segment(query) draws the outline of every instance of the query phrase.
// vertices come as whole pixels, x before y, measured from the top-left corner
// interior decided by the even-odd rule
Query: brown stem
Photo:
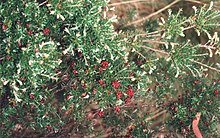
[[[169,53],[161,50],[156,49],[146,46],[141,46],[141,48],[149,49],[150,50],[161,53],[168,55],[169,55]]]
[[[190,59],[190,61],[198,64],[207,68],[215,71],[220,72],[220,70],[219,70],[215,68],[202,63],[194,60]]]
[[[116,3],[108,4],[108,6],[116,6],[120,5],[133,3],[140,2],[147,2],[147,0],[132,0],[130,1],[125,1]]]
[[[196,115],[196,120],[195,118],[192,122],[192,127],[193,131],[196,136],[196,138],[202,138],[202,135],[198,127],[198,125],[200,118],[201,114],[199,111]]]
[[[182,0],[176,0],[174,1],[168,5],[157,11],[153,13],[152,13],[149,15],[145,17],[143,17],[143,18],[136,21],[130,23],[124,26],[127,26],[125,27],[132,25],[140,23],[146,20],[147,19],[148,19],[164,11],[172,6],[177,3],[181,1]]]

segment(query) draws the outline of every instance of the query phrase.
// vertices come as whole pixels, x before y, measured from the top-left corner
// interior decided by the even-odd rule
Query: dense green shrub
[[[84,110],[91,100],[98,103],[100,110],[96,112],[101,116],[103,111],[108,105],[115,106],[124,104],[126,98],[128,103],[131,97],[132,98],[137,87],[142,85],[141,81],[137,82],[136,79],[140,79],[143,75],[142,71],[137,71],[136,64],[127,60],[127,54],[123,49],[123,44],[118,39],[112,28],[110,19],[103,19],[101,16],[103,6],[105,6],[105,1],[64,1],[60,2],[55,0],[48,3],[41,4],[31,1],[18,1],[10,0],[5,2],[1,2],[1,31],[1,88],[1,126],[2,132],[8,128],[14,128],[16,124],[22,124],[23,127],[30,126],[36,129],[40,127],[46,128],[49,130],[56,129],[69,120],[62,117],[70,107],[73,114],[73,118],[79,120],[83,119]],[[58,96],[59,103],[53,104],[54,96]]]
[[[207,78],[204,74],[206,70],[202,66],[220,72],[217,68],[202,63],[203,59],[218,53],[218,46],[219,42],[217,33],[210,35],[212,29],[218,26],[219,11],[211,11],[212,7],[198,9],[194,8],[196,14],[189,17],[183,17],[182,12],[173,13],[169,10],[168,20],[162,19],[159,28],[156,24],[154,28],[144,27],[145,35],[149,35],[147,42],[144,37],[134,33],[120,32],[116,33],[111,23],[115,20],[115,17],[106,18],[106,14],[109,10],[106,1],[94,0],[52,0],[43,2],[30,0],[8,0],[0,2],[0,97],[0,122],[0,136],[9,137],[17,127],[39,129],[43,131],[59,132],[64,124],[72,119],[79,124],[90,127],[84,130],[86,135],[94,130],[88,117],[87,107],[92,104],[98,105],[92,115],[102,118],[104,123],[110,126],[117,126],[113,131],[113,136],[123,135],[149,137],[153,131],[148,128],[152,121],[144,120],[153,114],[143,112],[142,106],[137,104],[137,100],[156,97],[155,101],[157,108],[169,111],[172,117],[166,122],[179,132],[185,132],[187,126],[191,132],[187,134],[192,136],[191,125],[191,120],[197,112],[203,112],[202,121],[206,123],[200,127],[203,132],[212,132],[215,127],[214,121],[219,121],[219,82],[211,82],[206,84]],[[205,45],[186,40],[184,31],[193,28],[199,36],[202,32],[208,35],[209,42]],[[172,102],[176,93],[182,90],[182,98]],[[152,34],[160,35],[160,40],[154,41]],[[161,44],[158,49],[152,48],[153,42]],[[159,58],[155,53],[155,51],[167,55]],[[200,47],[205,47],[209,52],[201,53]],[[154,20],[145,23],[144,25],[149,25],[158,21]],[[173,99],[167,103],[166,95]],[[153,90],[148,84],[154,85]]]

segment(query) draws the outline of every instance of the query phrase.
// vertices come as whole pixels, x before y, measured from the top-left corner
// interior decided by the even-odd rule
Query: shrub
[[[169,10],[168,19],[161,18],[160,26],[144,27],[145,35],[139,35],[138,31],[120,32],[116,33],[111,23],[117,18],[113,17],[107,18],[108,9],[106,1],[92,0],[79,1],[75,0],[66,0],[34,1],[28,0],[22,1],[9,0],[0,2],[0,41],[0,71],[1,119],[0,131],[2,136],[9,137],[19,128],[23,129],[28,128],[40,130],[44,133],[61,133],[64,125],[72,120],[77,123],[76,130],[80,130],[85,135],[89,135],[92,131],[97,137],[104,131],[96,133],[90,119],[95,116],[101,118],[106,127],[118,126],[112,130],[112,136],[137,136],[148,137],[153,135],[155,131],[150,127],[154,113],[143,112],[144,108],[151,105],[152,100],[158,109],[169,112],[171,116],[167,121],[168,126],[172,125],[173,129],[186,135],[192,135],[191,121],[198,112],[202,112],[201,122],[205,122],[200,127],[203,132],[211,133],[216,125],[213,120],[219,121],[219,82],[209,82],[206,76],[206,68],[219,72],[217,67],[202,63],[204,58],[210,57],[219,54],[218,46],[219,40],[217,33],[211,34],[210,30],[218,26],[219,11],[212,11],[212,4],[207,10],[204,6],[200,9],[194,8],[195,14],[189,17],[183,17],[181,10],[176,13]],[[198,35],[205,33],[209,40],[205,45],[193,41],[187,40],[185,31],[194,28]],[[93,112],[87,111],[87,106],[97,105]],[[154,24],[158,21],[154,20],[145,23],[145,25]],[[179,99],[174,98],[181,90],[181,95]],[[160,39],[153,39],[156,33]],[[151,47],[156,43],[159,47]],[[208,49],[208,53],[200,48]],[[162,53],[159,57],[156,53]],[[147,40],[144,36],[149,36]]]

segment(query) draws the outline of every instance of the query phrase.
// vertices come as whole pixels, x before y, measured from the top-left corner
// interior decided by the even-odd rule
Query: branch
[[[141,48],[145,48],[156,52],[162,53],[168,55],[169,55],[169,53],[161,50],[156,49],[146,46],[141,46]]]
[[[186,1],[198,4],[204,5],[205,4],[201,2],[196,0],[184,0]]]
[[[219,70],[215,68],[202,63],[191,59],[189,59],[190,61],[198,64],[207,68],[215,71],[220,72],[220,70]]]
[[[43,5],[49,1],[47,0],[42,3],[38,5],[39,7]]]
[[[133,3],[138,2],[147,2],[147,0],[132,0],[130,1],[125,1],[116,3],[108,4],[108,6],[115,6],[120,5]]]
[[[174,1],[168,5],[161,9],[145,17],[141,19],[130,23],[124,26],[127,27],[128,27],[128,26],[140,23],[147,19],[148,19],[164,11],[172,6],[177,3],[181,1],[182,0],[176,0]]]
[[[142,42],[154,43],[161,44],[166,44],[169,45],[167,44],[176,45],[180,45],[178,43],[168,42],[161,41],[150,39],[145,39],[147,40],[142,40]]]
[[[198,125],[200,118],[201,114],[199,111],[196,115],[196,120],[195,118],[192,122],[192,127],[193,131],[196,136],[196,138],[202,138],[202,135],[198,127]]]
[[[166,110],[164,110],[150,117],[145,119],[147,122],[158,117],[159,116],[160,116],[168,111]]]

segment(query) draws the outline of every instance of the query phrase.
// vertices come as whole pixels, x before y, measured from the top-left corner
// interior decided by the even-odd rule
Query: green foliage
[[[201,112],[202,115],[200,120],[199,127],[200,130],[204,136],[206,135],[210,137],[217,137],[218,135],[216,126],[216,122],[219,122],[219,102],[220,98],[219,96],[220,80],[208,81],[203,78],[182,78],[182,79],[186,80],[190,80],[184,83],[184,93],[183,95],[179,97],[177,101],[172,103],[167,107],[170,111],[172,116],[170,120],[169,119],[167,123],[178,131],[185,135],[189,135],[187,136],[193,135],[192,128],[192,122],[197,112]],[[212,132],[210,136],[210,131]]]
[[[210,36],[210,29],[218,27],[219,11],[212,10],[212,3],[208,9],[204,7],[198,10],[194,6],[195,15],[188,17],[183,17],[181,9],[175,14],[169,10],[168,19],[161,18],[160,28],[156,24],[158,20],[149,20],[145,22],[143,29],[147,34],[130,36],[135,27],[122,28],[131,32],[122,32],[116,33],[111,23],[115,20],[115,17],[105,18],[108,9],[106,1],[94,0],[65,0],[61,1],[55,0],[46,1],[42,3],[30,0],[20,1],[8,0],[0,2],[0,97],[0,122],[0,137],[10,137],[18,125],[24,128],[29,127],[45,131],[59,132],[64,124],[73,119],[78,124],[76,130],[86,128],[85,135],[95,132],[86,108],[94,103],[97,107],[92,113],[92,117],[98,117],[111,127],[118,126],[113,130],[115,137],[122,136],[148,137],[155,131],[150,129],[151,121],[146,120],[147,115],[143,111],[143,105],[137,102],[151,98],[149,101],[156,97],[155,103],[157,108],[169,111],[171,117],[167,122],[168,126],[172,126],[178,132],[186,132],[191,135],[191,121],[197,112],[202,112],[202,121],[206,123],[200,125],[203,133],[211,133],[215,128],[215,121],[219,123],[219,81],[206,83],[206,68],[219,71],[213,64],[207,65],[203,63],[204,59],[219,54],[219,40],[217,32]],[[187,34],[185,31],[192,28],[199,34],[206,33],[209,39],[205,45],[186,39]],[[180,90],[183,95],[174,103],[174,98]],[[132,15],[136,12],[131,8],[128,15]],[[98,131],[95,135],[99,136],[102,132]],[[157,53],[164,54],[165,56],[157,55]],[[169,96],[171,101],[167,102]],[[154,46],[155,42],[159,47]]]
[[[142,87],[143,83],[138,81],[145,77],[141,70],[136,72],[136,64],[132,61],[128,61],[127,54],[123,49],[123,43],[119,41],[112,28],[110,19],[102,19],[101,15],[102,9],[106,2],[94,1],[64,1],[60,2],[55,0],[43,5],[32,1],[28,1],[20,2],[11,0],[6,2],[1,2],[1,23],[2,27],[1,32],[1,64],[0,68],[1,76],[1,93],[2,97],[1,110],[2,129],[12,128],[17,124],[21,124],[23,127],[30,126],[36,129],[41,127],[50,130],[58,130],[61,125],[69,120],[63,117],[70,109],[74,119],[81,121],[84,119],[84,110],[91,100],[98,104],[102,113],[108,105],[117,106],[124,104],[126,98],[130,101],[136,91]],[[57,95],[60,103],[53,103]],[[10,8],[13,14],[6,12]],[[29,117],[27,122],[27,114]],[[134,74],[129,76],[132,72]]]

